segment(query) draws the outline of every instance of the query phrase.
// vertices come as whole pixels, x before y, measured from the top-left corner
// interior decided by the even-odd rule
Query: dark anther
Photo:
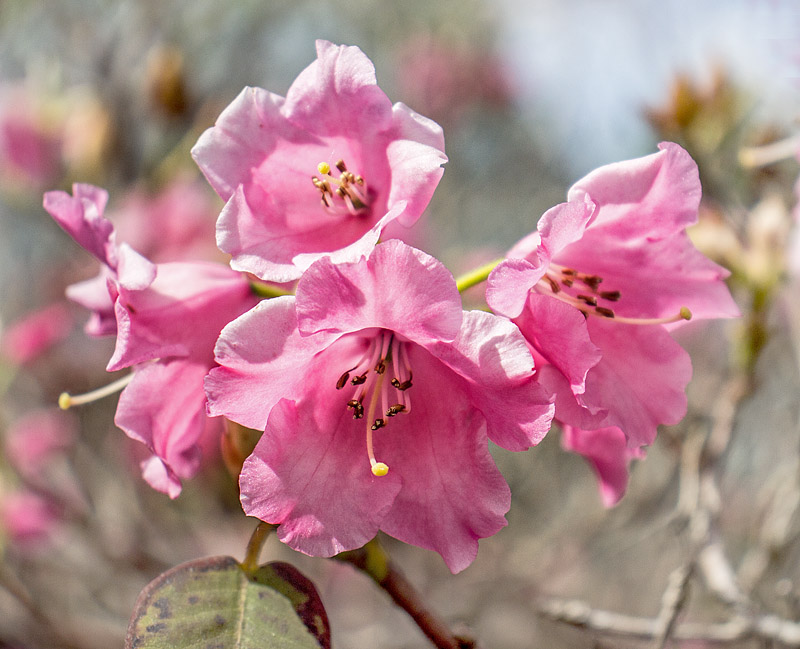
[[[344,198],[347,192],[344,188],[340,186],[336,189],[336,193],[339,197]]]
[[[564,279],[562,279],[562,284],[567,287],[572,287],[574,280],[566,278]]]
[[[377,419],[376,419],[371,427],[371,430],[375,431],[386,426],[386,423],[384,419],[380,418],[379,418]]]
[[[375,367],[374,369],[376,373],[381,374],[385,372],[386,367],[385,363],[385,359],[381,359]]]
[[[594,275],[587,275],[579,278],[583,283],[591,288],[591,289],[596,291],[598,287],[603,280],[601,277]]]
[[[613,301],[617,301],[620,299],[621,295],[620,291],[605,291],[600,293],[600,297],[606,300]]]
[[[367,379],[367,375],[365,372],[364,374],[355,376],[351,380],[351,384],[354,385],[359,385],[364,383]]]
[[[364,414],[364,410],[363,406],[360,401],[356,400],[352,400],[347,403],[348,408],[353,408],[354,412],[353,418],[358,419],[362,418]]]
[[[344,161],[340,159],[335,165],[338,170],[343,173],[347,171]]]
[[[396,404],[389,407],[386,413],[387,417],[392,417],[404,411],[406,406],[403,404]]]
[[[568,268],[563,268],[561,271],[562,275],[567,276],[572,276],[576,275],[576,271],[574,269]]]
[[[412,384],[411,378],[401,383],[396,377],[391,380],[391,385],[399,390],[404,391],[410,388]]]
[[[597,306],[597,299],[593,296],[589,296],[580,294],[575,297],[590,306]]]
[[[347,371],[339,378],[336,384],[336,389],[338,390],[343,388],[347,382],[349,377],[349,371]]]
[[[600,315],[609,318],[614,318],[615,316],[613,310],[606,308],[597,306],[599,307],[595,307],[595,311]]]
[[[545,274],[544,278],[549,284],[550,287],[553,292],[554,293],[558,293],[560,290],[560,288],[556,281],[554,280],[550,277],[546,275]]]

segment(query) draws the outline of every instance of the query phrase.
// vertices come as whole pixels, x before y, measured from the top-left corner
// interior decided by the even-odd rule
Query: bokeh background
[[[662,433],[645,461],[634,464],[628,495],[614,510],[603,509],[589,465],[561,450],[557,431],[529,453],[495,453],[514,495],[507,529],[484,541],[474,566],[454,577],[435,554],[384,539],[387,548],[433,609],[487,647],[650,647],[653,639],[633,639],[567,624],[553,599],[578,599],[594,608],[656,621],[671,574],[685,566],[693,568],[678,621],[708,625],[770,612],[789,622],[800,617],[798,426],[800,317],[795,276],[800,260],[792,239],[797,140],[763,165],[764,145],[790,138],[800,130],[800,4],[789,0],[436,0],[320,2],[99,0],[1,1],[0,6],[0,391],[0,648],[121,648],[135,598],[146,583],[169,566],[204,555],[228,554],[241,559],[254,524],[238,507],[235,484],[219,457],[218,440],[208,440],[204,469],[175,502],[150,490],[138,477],[139,450],[113,424],[114,398],[62,414],[53,408],[60,391],[81,392],[105,384],[111,341],[86,338],[81,329],[87,315],[63,299],[65,286],[96,274],[92,260],[55,225],[41,207],[42,192],[85,181],[107,187],[118,236],[155,260],[224,259],[213,245],[214,220],[222,206],[188,156],[194,141],[246,84],[282,93],[313,57],[316,37],[358,46],[374,61],[380,85],[393,101],[401,101],[443,125],[449,162],[428,212],[408,239],[441,259],[456,275],[496,257],[533,228],[542,211],[563,200],[570,184],[598,165],[652,153],[662,138],[680,142],[699,162],[705,198],[695,244],[733,271],[732,287],[745,315],[736,323],[692,323],[677,334],[693,355],[695,371],[686,421]],[[423,634],[364,576],[345,565],[295,554],[271,539],[262,558],[290,560],[316,582],[331,618],[335,647],[425,647]],[[784,646],[742,636],[725,644],[734,647]],[[711,646],[675,640],[675,646]],[[466,297],[479,306],[479,291]]]

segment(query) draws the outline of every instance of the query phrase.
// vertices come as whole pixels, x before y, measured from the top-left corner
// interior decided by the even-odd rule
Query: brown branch
[[[405,611],[438,649],[475,649],[476,645],[474,640],[456,635],[438,616],[425,606],[419,593],[394,564],[377,540],[374,539],[361,549],[339,554],[334,558],[351,564],[368,575],[382,588],[387,592],[395,603]]]

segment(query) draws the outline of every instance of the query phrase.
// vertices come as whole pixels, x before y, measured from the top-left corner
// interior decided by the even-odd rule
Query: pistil
[[[387,426],[389,418],[410,412],[411,406],[408,390],[412,384],[412,376],[406,345],[390,332],[382,330],[370,340],[369,346],[355,365],[343,373],[336,382],[336,390],[342,390],[349,384],[356,387],[346,404],[348,408],[353,410],[353,419],[365,419],[367,452],[373,475],[382,476],[388,472],[388,465],[376,460],[374,452],[373,437],[374,432]]]

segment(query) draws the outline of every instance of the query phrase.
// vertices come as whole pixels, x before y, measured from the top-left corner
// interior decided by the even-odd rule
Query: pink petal
[[[211,370],[205,382],[210,415],[222,415],[247,427],[261,431],[265,428],[270,410],[282,398],[298,398],[306,379],[315,373],[315,356],[328,347],[338,336],[327,334],[303,337],[298,333],[294,296],[285,296],[260,302],[257,306],[229,324],[222,330],[215,348],[216,361],[221,366]],[[340,374],[350,366],[339,368]]]
[[[579,310],[555,298],[531,293],[527,303],[527,307],[515,321],[524,336],[547,361],[558,369],[567,379],[574,394],[579,395],[584,393],[587,372],[601,359],[601,352],[589,337],[585,318]]]
[[[671,425],[680,421],[686,412],[687,403],[685,388],[691,378],[692,370],[689,355],[670,335],[663,327],[655,325],[631,325],[602,321],[598,318],[589,318],[587,322],[591,339],[601,350],[603,359],[588,372],[583,400],[588,408],[603,408],[608,410],[606,426],[615,426],[623,430],[627,437],[629,446],[633,448],[651,444],[656,436],[657,426],[661,424]],[[557,411],[556,417],[563,421],[562,414]]]
[[[118,327],[116,347],[107,369],[111,371],[156,358],[187,357],[204,358],[210,363],[214,344],[222,327],[256,303],[256,298],[252,296],[247,279],[225,266],[200,262],[174,262],[159,265],[157,277],[146,290],[121,290],[115,309]]]
[[[179,359],[174,361],[149,363],[136,368],[133,381],[123,390],[118,403],[115,422],[129,437],[146,445],[156,458],[144,463],[145,477],[152,486],[174,498],[180,493],[179,479],[193,477],[199,465],[199,453],[198,442],[206,424],[205,397],[203,390],[203,379],[208,370],[208,364]],[[158,461],[162,462],[164,467],[159,466]]]
[[[639,450],[628,448],[625,435],[620,429],[615,427],[601,428],[594,430],[583,430],[569,426],[564,426],[562,432],[562,445],[565,449],[583,455],[590,464],[598,477],[601,497],[604,505],[610,507],[618,503],[625,493],[628,484],[630,459],[641,458],[645,455]]]
[[[712,262],[694,248],[685,232],[686,227],[696,222],[701,190],[696,165],[689,155],[676,144],[662,142],[660,152],[646,157],[602,167],[574,185],[569,194],[569,201],[585,200],[588,195],[597,205],[596,217],[579,240],[554,253],[553,260],[560,264],[603,277],[603,290],[620,290],[622,297],[613,309],[620,315],[636,317],[667,317],[675,315],[686,305],[696,317],[732,317],[740,314],[723,280],[729,273]]]
[[[259,88],[246,87],[219,116],[214,127],[206,130],[190,152],[213,188],[225,201],[229,200],[238,186],[251,180],[253,169],[257,168],[281,138],[293,139],[297,129],[286,121],[280,113],[284,98]]]
[[[444,138],[442,128],[435,122],[417,113],[400,102],[393,105],[394,137],[387,147],[387,159],[392,172],[391,190],[388,199],[388,205],[392,207],[403,201],[407,203],[398,220],[403,226],[410,227],[417,221],[427,206],[444,172],[443,165],[448,161],[444,153]]]
[[[73,239],[101,262],[115,269],[117,264],[114,240],[114,227],[103,215],[109,194],[101,188],[85,184],[73,184],[73,197],[62,191],[53,191],[45,193],[43,202],[44,208]]]
[[[85,326],[85,332],[91,336],[102,336],[116,334],[117,328],[114,310],[114,301],[109,292],[110,270],[106,267],[102,267],[99,275],[94,278],[73,284],[67,287],[65,292],[68,299],[88,309],[91,313],[90,319]]]
[[[478,539],[493,535],[507,524],[504,515],[510,507],[510,491],[489,453],[484,418],[469,402],[463,391],[463,383],[448,368],[431,357],[421,347],[413,346],[410,353],[416,386],[424,386],[427,392],[414,394],[411,412],[395,416],[390,424],[376,433],[376,457],[389,466],[389,475],[396,473],[403,477],[403,486],[380,529],[402,541],[438,552],[453,573],[460,572],[474,560],[478,549]]]
[[[405,211],[405,203],[399,204],[379,219],[368,223],[352,218],[338,219],[325,214],[319,204],[318,196],[313,202],[314,211],[319,207],[319,214],[315,214],[316,222],[304,229],[287,222],[284,215],[279,223],[269,219],[269,213],[255,212],[246,198],[244,188],[240,187],[234,193],[220,215],[217,225],[217,241],[220,249],[232,255],[231,268],[252,273],[263,279],[278,282],[288,282],[299,278],[303,271],[324,254],[337,262],[355,261],[368,254],[377,242],[384,227]]]
[[[384,477],[374,477],[370,471],[365,443],[364,422],[353,420],[342,403],[310,398],[299,403],[283,400],[272,410],[266,430],[251,456],[246,460],[240,478],[241,498],[245,514],[273,523],[279,523],[278,537],[296,550],[315,556],[332,556],[340,552],[358,548],[375,536],[401,485],[400,474],[391,472]]]
[[[523,337],[515,325],[507,320],[482,311],[465,311],[461,331],[453,344],[440,343],[430,349],[431,353],[464,379],[462,389],[473,406],[483,413],[488,425],[488,437],[497,444],[512,451],[524,450],[539,443],[549,430],[554,410],[550,396],[535,380],[533,359]]]
[[[297,288],[297,315],[300,332],[305,336],[319,331],[340,332],[352,332],[371,327],[380,327],[399,333],[413,341],[452,340],[457,335],[462,319],[461,301],[453,278],[449,271],[437,260],[396,240],[391,240],[376,247],[369,259],[353,264],[335,265],[325,258],[317,262],[302,276]]]
[[[376,132],[388,129],[391,123],[391,102],[377,85],[374,66],[358,47],[350,46],[338,46],[319,39],[316,43],[317,59],[301,72],[288,90],[282,113],[292,122],[313,133],[323,134],[341,132],[351,136],[359,130],[367,128]]]

